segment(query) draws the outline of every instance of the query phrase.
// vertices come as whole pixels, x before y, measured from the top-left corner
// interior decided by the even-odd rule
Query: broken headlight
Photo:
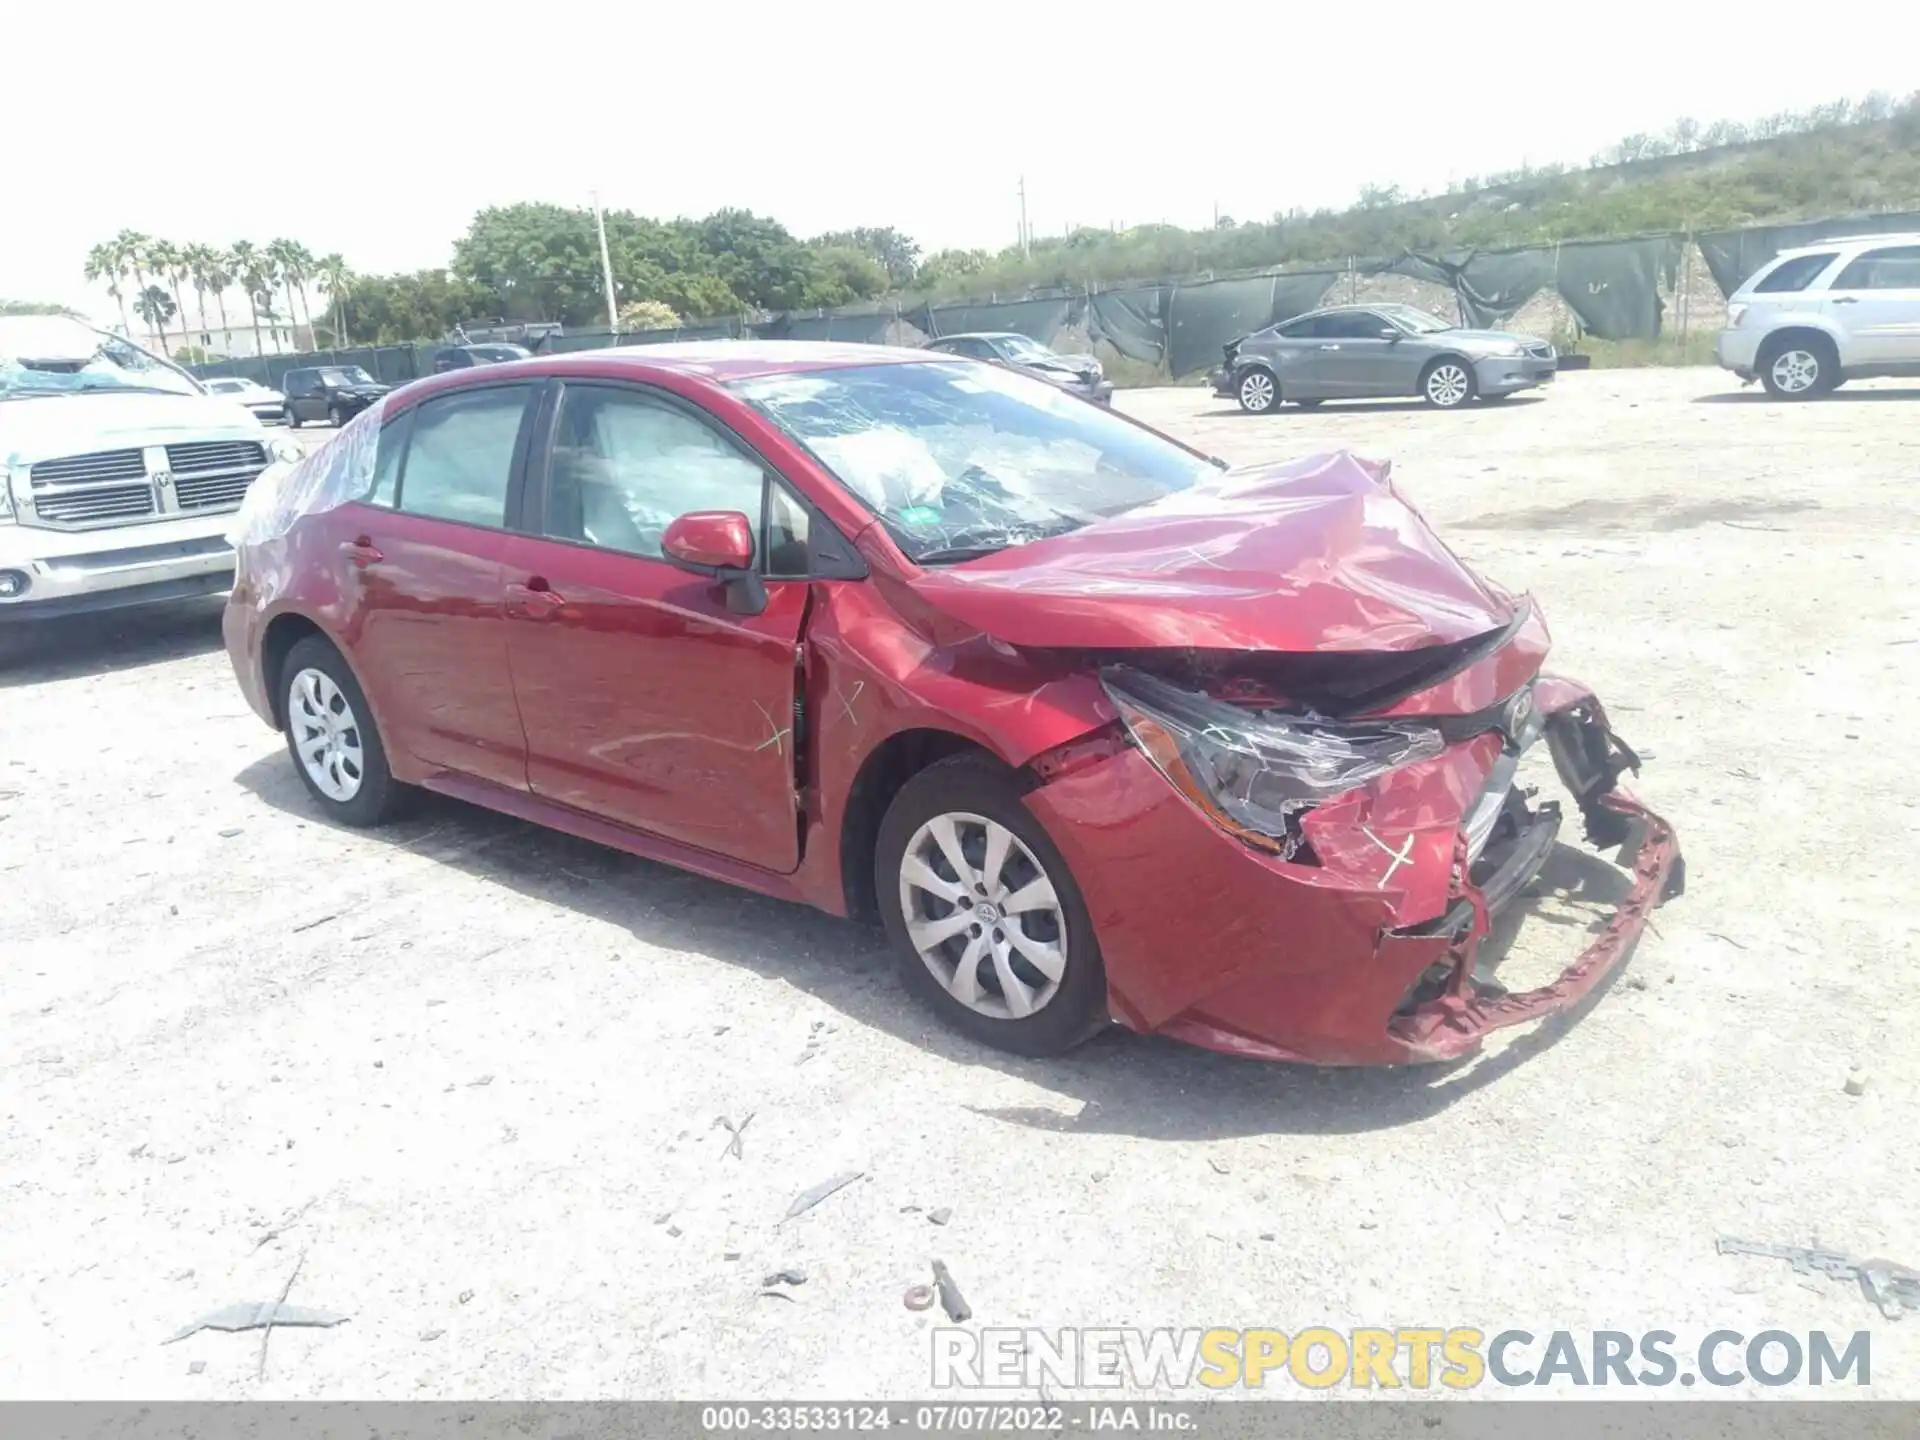
[[[1439,755],[1447,744],[1437,727],[1406,721],[1335,721],[1272,710],[1258,711],[1223,703],[1124,666],[1102,672],[1102,681],[1135,743],[1172,785],[1224,829],[1255,846],[1290,858],[1301,846],[1298,817],[1315,806],[1402,766]]]

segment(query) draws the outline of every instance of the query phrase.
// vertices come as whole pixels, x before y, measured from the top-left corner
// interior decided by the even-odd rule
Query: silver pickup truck
[[[217,593],[231,587],[235,556],[224,534],[248,487],[271,464],[299,459],[296,442],[272,435],[236,400],[212,395],[186,371],[124,340],[67,317],[0,317],[0,624]]]

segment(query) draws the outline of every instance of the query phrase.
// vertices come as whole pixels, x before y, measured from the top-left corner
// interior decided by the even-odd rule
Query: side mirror
[[[736,614],[753,615],[763,613],[769,600],[762,579],[753,567],[754,552],[753,527],[747,516],[741,512],[708,511],[683,514],[668,525],[661,542],[663,556],[679,568],[709,578],[725,587],[728,609]]]
[[[1381,328],[1378,332],[1378,338],[1390,341],[1398,340],[1401,336],[1401,332],[1396,328],[1390,326]]]

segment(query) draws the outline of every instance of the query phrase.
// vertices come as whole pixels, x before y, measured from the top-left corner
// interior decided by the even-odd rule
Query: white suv
[[[1824,394],[1849,379],[1920,374],[1920,232],[1838,238],[1789,250],[1748,278],[1729,299],[1727,327],[1717,336],[1717,362],[1747,381],[1759,378],[1772,395],[1800,400]]]

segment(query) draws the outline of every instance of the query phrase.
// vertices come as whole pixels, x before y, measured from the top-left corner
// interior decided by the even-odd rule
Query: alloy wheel
[[[1808,349],[1796,347],[1783,351],[1771,364],[1770,373],[1779,391],[1785,394],[1804,394],[1818,386],[1821,373],[1821,358]]]
[[[327,798],[343,804],[357,796],[367,772],[359,723],[345,694],[329,675],[312,667],[296,672],[289,687],[287,712],[295,753],[312,784]]]
[[[996,1019],[1024,1019],[1045,1007],[1057,995],[1067,964],[1067,920],[1055,887],[1034,853],[1008,827],[974,813],[952,812],[934,816],[915,832],[902,855],[899,880],[901,909],[910,941],[928,971],[953,999],[979,1014]]]
[[[1463,402],[1469,395],[1472,382],[1462,366],[1448,361],[1436,367],[1428,377],[1426,388],[1427,395],[1431,402],[1442,408],[1450,408]]]
[[[1254,371],[1244,377],[1239,388],[1239,401],[1246,410],[1258,412],[1271,408],[1275,400],[1276,389],[1272,377],[1262,371]]]

